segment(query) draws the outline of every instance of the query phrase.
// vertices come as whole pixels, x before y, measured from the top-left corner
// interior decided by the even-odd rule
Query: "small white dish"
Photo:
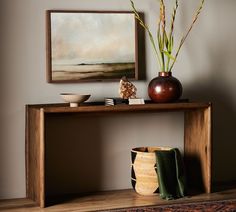
[[[70,103],[70,107],[78,107],[80,103],[82,103],[89,99],[89,97],[92,95],[84,95],[72,93],[61,93],[60,95],[63,99],[66,102]]]

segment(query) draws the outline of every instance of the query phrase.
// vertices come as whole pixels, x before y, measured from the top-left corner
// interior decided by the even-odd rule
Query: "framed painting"
[[[51,83],[70,82],[99,81],[113,81],[118,80],[124,76],[130,79],[138,79],[138,58],[137,31],[137,23],[133,12],[125,11],[119,12],[115,11],[70,11],[48,10],[47,13],[47,81]]]

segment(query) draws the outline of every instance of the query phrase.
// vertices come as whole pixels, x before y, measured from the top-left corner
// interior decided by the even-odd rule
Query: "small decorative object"
[[[138,79],[138,67],[137,63],[138,53],[137,42],[138,38],[137,27],[137,21],[135,18],[135,14],[131,11],[92,11],[58,10],[47,10],[47,81],[51,83],[68,82],[74,82],[118,80],[125,75],[131,79]]]
[[[132,98],[136,98],[136,95],[137,89],[126,77],[122,77],[120,81],[119,94],[121,98],[126,99]]]
[[[166,21],[166,13],[165,2],[164,0],[160,0],[160,14],[159,19],[157,23],[157,35],[153,36],[153,35],[149,28],[144,22],[137,11],[132,0],[130,0],[136,18],[140,24],[147,32],[156,56],[159,67],[161,72],[158,77],[154,78],[150,83],[148,87],[148,93],[150,98],[155,102],[172,102],[177,100],[181,97],[182,93],[182,86],[179,81],[171,76],[171,72],[179,54],[180,50],[198,18],[199,15],[203,7],[205,0],[201,0],[200,5],[197,10],[192,22],[186,33],[185,33],[177,46],[175,53],[173,52],[175,46],[174,33],[174,26],[176,14],[179,5],[179,1],[175,0],[175,3],[172,14],[169,27],[167,26]],[[157,41],[153,39],[157,37]]]
[[[114,106],[115,104],[114,99],[112,98],[106,98],[105,101],[105,106]]]
[[[61,93],[60,95],[64,100],[66,102],[70,103],[70,107],[78,107],[80,103],[82,103],[89,99],[89,97],[92,95],[85,95],[70,93]]]
[[[132,185],[136,192],[142,195],[156,195],[159,187],[157,173],[156,158],[155,151],[158,150],[170,150],[170,148],[166,147],[138,147],[140,148],[136,148],[132,149],[131,153],[132,165],[131,170],[131,179]]]
[[[134,105],[145,104],[145,102],[143,98],[130,98],[129,101],[129,105]]]
[[[123,104],[128,104],[128,100],[127,99],[117,98],[106,98],[105,101],[105,106],[111,106]]]

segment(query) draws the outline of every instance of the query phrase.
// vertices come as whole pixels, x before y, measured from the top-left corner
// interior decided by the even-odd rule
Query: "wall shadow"
[[[227,57],[221,57],[220,50],[223,43],[216,47],[210,46],[205,46],[205,49],[208,49],[209,63],[211,65],[207,72],[209,73],[208,77],[203,79],[201,78],[195,79],[191,86],[184,86],[185,95],[193,100],[204,101],[209,101],[213,103],[213,123],[212,121],[213,127],[213,146],[212,144],[213,158],[212,170],[213,176],[213,183],[216,183],[228,181],[236,181],[236,162],[233,158],[235,154],[236,143],[235,142],[236,138],[235,134],[236,118],[236,108],[234,96],[234,91],[228,88],[231,87],[225,83],[228,83],[222,75],[223,71],[223,67],[227,65]]]
[[[65,195],[73,196],[73,194],[83,194],[101,190],[102,184],[102,137],[100,127],[100,122],[99,118],[95,118],[72,114],[66,114],[58,116],[57,114],[48,114],[46,117],[46,132],[45,136],[46,144],[46,156],[45,160],[46,172],[45,180],[46,188],[46,204],[55,203],[55,201],[62,201]]]
[[[203,176],[201,164],[199,157],[195,156],[184,156],[185,164],[185,169],[187,177],[187,191],[188,195],[200,194],[201,193],[204,191],[203,180]],[[193,170],[193,166],[194,168],[194,173]]]
[[[199,28],[195,31],[199,33],[200,37],[196,36],[194,41],[191,45],[185,45],[185,50],[188,56],[188,61],[192,66],[192,70],[195,76],[191,78],[192,82],[188,86],[184,86],[184,95],[191,100],[205,101],[209,101],[213,103],[212,123],[213,125],[213,146],[212,144],[213,159],[212,170],[213,184],[216,184],[228,182],[236,180],[236,160],[233,159],[235,154],[236,142],[235,128],[236,124],[236,105],[235,84],[236,76],[233,65],[235,60],[236,46],[235,40],[236,32],[232,25],[232,21],[236,16],[233,9],[236,5],[235,1],[231,0],[226,4],[220,0],[216,0],[213,5],[209,2],[205,4],[202,13],[199,18],[200,25],[203,27],[201,32]],[[185,16],[181,15],[181,27],[183,30],[186,23]],[[206,70],[199,70],[195,67],[202,67],[206,66]],[[189,7],[185,6],[184,10],[187,11]],[[205,66],[196,64],[198,62],[203,64]],[[190,1],[190,5],[194,3],[194,1]],[[190,32],[190,40],[191,38],[191,34],[195,32]],[[219,13],[219,11],[224,11],[223,13]],[[205,22],[203,18],[207,18]],[[231,78],[235,78],[234,82]],[[217,18],[219,21],[215,21]]]

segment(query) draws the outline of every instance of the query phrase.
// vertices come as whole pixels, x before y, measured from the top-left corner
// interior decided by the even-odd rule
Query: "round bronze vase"
[[[143,195],[157,195],[159,186],[158,181],[156,160],[155,151],[158,150],[169,150],[172,148],[166,147],[139,147],[137,148],[133,148],[131,152],[132,165],[131,168],[131,178],[132,186],[137,193]]]
[[[148,93],[151,100],[158,103],[163,103],[174,102],[178,100],[181,97],[182,93],[182,86],[179,80],[172,76],[172,72],[159,72],[159,76],[151,80],[148,86]]]

